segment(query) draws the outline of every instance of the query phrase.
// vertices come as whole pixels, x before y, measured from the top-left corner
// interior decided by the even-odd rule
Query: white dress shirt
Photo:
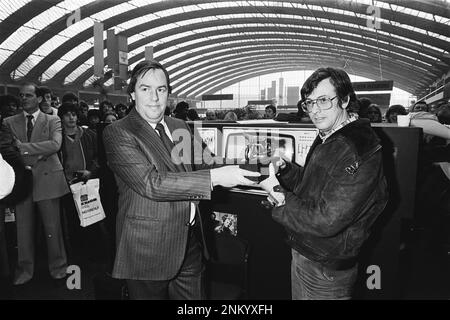
[[[39,115],[40,111],[39,108],[37,111],[30,115],[33,115],[33,117],[32,121],[33,127],[35,126],[36,120]],[[27,116],[31,114],[28,113],[24,111],[23,112],[25,116],[25,128],[26,128],[28,120]]]
[[[191,202],[190,219],[190,224],[192,225],[194,224],[195,216],[196,209],[194,203]],[[163,118],[160,122],[163,126],[166,134],[173,143],[173,140],[169,129]],[[156,129],[156,125],[158,124],[154,123],[148,122],[158,135],[159,135],[159,133]]]

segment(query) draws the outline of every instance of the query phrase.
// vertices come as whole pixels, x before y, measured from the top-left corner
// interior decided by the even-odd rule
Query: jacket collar
[[[144,118],[133,108],[128,115],[124,120],[130,123],[129,127],[136,136],[143,140],[146,144],[152,148],[152,151],[156,152],[170,170],[170,171],[177,172],[179,171],[176,166],[172,161],[171,157],[167,152],[159,136],[156,132]],[[175,121],[169,117],[165,116],[164,120],[170,131],[172,133],[175,129],[180,128]],[[183,165],[186,171],[190,171],[184,163]]]

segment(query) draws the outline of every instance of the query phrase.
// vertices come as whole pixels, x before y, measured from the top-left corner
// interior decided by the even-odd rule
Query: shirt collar
[[[166,131],[167,126],[164,120],[164,116],[159,123],[161,123],[165,129]],[[157,129],[156,128],[157,123],[148,122],[153,129]]]
[[[40,112],[40,109],[37,110],[37,111],[31,114],[32,116],[33,114],[33,120],[36,120]],[[28,113],[24,111],[23,111],[25,118],[30,114]]]
[[[358,115],[355,113],[350,113],[349,118],[333,129],[327,133],[326,134],[322,133],[319,130],[319,135],[322,140],[322,142],[324,142],[333,134],[337,131],[339,130],[350,123],[355,121],[358,119]]]

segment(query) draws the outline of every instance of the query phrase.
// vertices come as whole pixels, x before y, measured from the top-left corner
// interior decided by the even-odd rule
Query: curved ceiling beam
[[[64,16],[51,24],[42,30],[25,43],[11,56],[1,65],[2,69],[2,73],[9,74],[15,69],[31,54],[42,44],[66,28],[66,22],[67,16]],[[102,21],[106,30],[117,25],[141,16],[155,12],[187,5],[184,0],[171,0],[154,3],[125,12]],[[54,50],[45,58],[48,64],[49,59],[54,62],[72,49],[93,36],[92,30],[88,28],[65,42],[65,43]],[[81,18],[83,19],[101,11],[117,5],[128,0],[118,0],[108,1],[96,1],[81,7]],[[209,0],[194,0],[200,3],[212,2]],[[220,1],[227,1],[225,0],[217,0]],[[91,56],[94,54],[91,51]]]
[[[47,10],[57,4],[64,0],[56,0],[51,2],[49,1],[32,1],[26,4],[18,10],[13,13],[0,23],[0,44],[2,44],[7,38],[21,27],[27,22],[31,20],[36,16]]]
[[[195,18],[206,17],[212,15],[236,14],[236,7],[229,8],[206,9],[178,14],[158,19],[146,24],[148,28],[151,26],[156,27],[165,24],[174,23]],[[327,19],[334,19],[338,21],[345,21],[352,24],[358,24],[366,28],[366,20],[362,19],[333,13],[327,13],[311,10],[278,7],[275,13],[281,13],[285,14],[303,16],[301,15],[309,16],[311,12],[314,12],[316,17],[321,16]],[[82,32],[70,42],[65,43],[64,46],[56,48],[52,54],[45,58],[47,62],[46,66],[50,66],[49,63],[62,56],[78,44],[88,39],[92,36],[91,32]],[[400,28],[391,28],[392,26],[383,24],[384,31],[390,32],[402,36],[406,34],[415,34],[417,41],[429,42],[432,37],[425,36],[419,33]],[[265,7],[238,7],[240,13],[272,13],[275,8]],[[121,17],[125,14],[123,14],[104,20],[105,28],[109,28],[128,20],[134,17]],[[75,59],[76,61],[71,62],[71,67],[65,68],[67,75],[72,70],[89,59],[92,55],[92,50],[87,50],[83,55],[82,59]],[[345,28],[347,32],[354,33],[354,29],[336,24],[318,23],[314,21],[309,21],[309,24],[317,26],[324,25],[328,25],[333,29],[341,30]],[[357,30],[361,32],[365,32],[367,36],[374,37],[376,33],[361,30]],[[394,40],[385,36],[385,41],[394,42],[401,39]],[[141,15],[147,14],[144,8],[140,8]],[[36,73],[46,71],[41,66]],[[282,19],[278,19],[277,25],[279,25]],[[127,35],[128,30],[121,33]],[[66,77],[58,76],[58,80]],[[130,51],[134,49],[130,45]],[[296,19],[296,24],[300,21]],[[378,35],[381,40],[382,35]],[[279,11],[283,8],[283,12]]]
[[[187,52],[194,49],[199,49],[200,44],[209,45],[218,42],[214,40],[208,40],[201,43],[196,43],[189,46],[179,48],[164,54],[158,57],[159,61],[164,60],[183,52]],[[196,37],[196,36],[183,37],[165,44],[159,45],[154,48],[155,53],[170,47],[175,47],[179,44],[198,38],[204,38],[204,35]],[[203,54],[206,52],[211,52],[211,49],[206,49],[203,51],[198,51],[192,54],[188,53],[179,58],[170,62],[167,66],[168,68],[172,63],[177,63],[181,61],[197,55]],[[92,71],[90,68],[80,76],[74,83],[75,84],[81,85],[92,75]],[[290,37],[300,39],[306,43],[306,40],[319,40],[313,35],[304,35],[298,34],[298,37]],[[141,53],[129,59],[129,64],[132,64],[137,61],[143,59],[144,54]],[[63,76],[67,76],[70,71],[68,66],[59,72],[60,80]],[[353,37],[346,35],[341,35],[341,37],[352,41],[361,40],[360,38]],[[73,61],[74,66],[71,66],[71,70],[82,62],[78,61]],[[222,45],[223,48],[228,48],[233,49],[233,45]],[[388,46],[382,45],[386,49],[390,48]],[[134,45],[129,48],[133,50]],[[391,47],[393,52],[396,49]],[[223,30],[218,30],[217,33],[218,33]],[[307,30],[309,33],[313,30]],[[255,35],[251,36],[255,39]],[[337,39],[335,43],[338,43]]]
[[[282,59],[278,56],[269,56],[261,59],[250,56],[251,57],[245,57],[233,62],[230,66],[232,66],[233,70],[241,71],[242,70],[246,70],[248,67],[248,63],[256,63],[261,64],[269,62],[277,63],[281,62],[290,63],[294,62],[298,63],[297,69],[300,69],[306,67],[306,69],[312,69],[309,60],[304,58],[298,57],[291,57],[287,56]],[[388,79],[393,80],[396,84],[400,82],[406,83],[406,81],[404,77],[397,74],[391,74]],[[211,79],[199,83],[199,87],[202,90],[208,90],[211,85]],[[173,88],[177,88],[174,92],[174,94],[181,95],[190,95],[190,92],[183,93],[183,88],[179,88],[175,84]],[[351,72],[348,70],[347,71],[354,75],[357,72]],[[343,66],[336,63],[334,65],[339,65],[340,69]],[[370,71],[365,70],[367,75]],[[371,73],[371,77],[373,80],[373,73]],[[227,70],[229,70],[229,66],[226,66]],[[327,67],[329,63],[321,65],[327,65]],[[319,65],[319,62],[314,64]],[[331,57],[327,59],[330,61]],[[225,76],[223,73],[221,76]]]
[[[408,67],[411,72],[420,74],[425,77],[430,77],[431,80],[434,77],[428,73],[430,72],[425,70],[414,69],[414,66],[411,64],[407,64],[399,61],[394,64],[390,61],[388,59],[382,58],[382,65],[388,66],[394,68],[399,69],[399,63],[403,63],[403,68]],[[357,52],[346,52],[342,54],[343,58],[353,57],[360,58],[364,54]],[[273,44],[271,43],[283,45],[284,43],[281,41],[276,39],[276,35],[268,35],[266,38],[275,37],[275,39],[267,40],[263,43],[268,44]],[[246,41],[248,42],[243,42],[238,45],[254,46],[258,45],[251,41]],[[227,38],[227,40],[248,40],[242,37],[237,36],[233,37]],[[376,57],[372,62],[378,66],[378,56],[374,54]],[[317,58],[320,60],[321,51],[318,49],[315,50],[318,54]],[[198,47],[202,47],[201,43],[196,43],[195,46]],[[215,48],[208,48],[209,51],[213,53]],[[237,47],[230,51],[240,51]],[[170,67],[171,63],[167,63],[165,67]],[[302,40],[302,36],[300,34],[298,39]],[[220,49],[220,45],[216,48]],[[300,55],[302,50],[299,50]]]
[[[243,68],[244,72],[248,65],[244,65],[236,66],[232,63],[222,65],[226,67],[225,71],[203,76],[192,81],[196,84],[190,86],[186,85],[179,88],[179,87],[174,86],[174,94],[192,95],[196,95],[196,91],[200,89],[204,91],[216,81],[225,78],[229,75],[241,70]],[[358,64],[364,64],[365,69],[364,70],[368,71],[372,71],[372,79],[375,70],[376,72],[376,66],[374,67],[367,63],[368,59],[360,58],[354,59],[360,62]],[[319,60],[315,63],[324,66],[328,66],[322,62],[334,61],[333,65],[336,65],[337,60],[332,58],[334,58],[332,54],[328,55],[328,56],[324,53],[322,53],[324,58],[323,61]],[[286,64],[290,64],[290,60],[285,60],[281,57],[279,57],[279,61],[281,61]],[[390,72],[386,74],[392,75],[395,79],[399,79],[399,76]],[[252,63],[257,64],[260,62],[257,60],[253,60]],[[353,68],[351,73],[356,73],[356,69],[354,72]],[[354,61],[355,65],[359,62]],[[407,77],[408,73],[403,75]],[[342,62],[340,66],[342,69]],[[188,88],[186,92],[186,88]]]
[[[207,91],[209,87],[213,85],[215,81],[223,81],[223,79],[230,75],[232,76],[236,73],[242,70],[244,71],[249,67],[245,65],[233,66],[235,65],[230,65],[225,71],[218,73],[214,75],[209,75],[196,80],[193,85],[182,91],[180,91],[175,85],[174,93],[180,95],[196,95],[196,91]],[[315,61],[310,65],[314,64],[323,67],[329,66],[331,61],[333,66],[338,65],[341,69],[343,64],[339,61],[336,61],[332,55],[324,57],[321,61]],[[376,70],[376,67],[367,66],[363,61],[359,60],[359,63],[354,62],[359,65],[364,64],[365,69],[358,68],[358,71],[363,70],[367,72],[371,72],[371,78],[373,78],[374,71]],[[278,59],[279,63],[283,63],[288,64],[292,62],[290,61],[281,59]],[[391,80],[401,80],[400,76],[396,75],[389,74],[395,78]],[[254,59],[253,64],[258,65],[259,61]],[[345,69],[351,73],[356,75],[357,71],[352,72],[348,69]],[[308,65],[306,61],[304,63]],[[307,68],[310,69],[311,67]]]
[[[265,61],[266,59],[290,61],[290,59],[301,59],[306,60],[305,62],[311,61],[311,58],[307,56],[306,57],[294,52],[290,53],[284,53],[283,51],[281,56],[277,51],[269,52],[255,52],[247,51],[242,53],[238,53],[232,56],[228,57],[212,62],[206,62],[203,66],[199,65],[196,69],[199,71],[195,72],[189,73],[189,82],[198,83],[203,78],[214,75],[219,74],[221,69],[227,70],[231,66],[236,66],[243,61]],[[418,83],[411,78],[411,74],[402,72],[403,73],[396,72],[394,73],[390,72],[389,74],[396,77],[389,79],[408,84],[407,87],[411,88]],[[175,77],[171,79],[172,86],[175,88],[174,93],[180,92],[191,85],[184,80],[181,80],[181,86],[175,83],[181,77]],[[342,64],[343,61],[335,60]],[[372,74],[371,78],[377,78]],[[376,65],[372,69],[376,69]],[[205,70],[204,67],[208,67]]]
[[[182,63],[175,68],[169,71],[173,74],[182,71],[174,80],[176,80],[193,72],[192,70],[198,70],[203,65],[209,65],[216,62],[214,60],[231,54],[235,52],[248,52],[248,50],[254,51],[255,46],[260,50],[274,51],[278,49],[269,46],[265,49],[263,45],[252,45],[254,42],[249,41],[241,43],[250,48],[239,48],[234,45],[230,45],[231,52],[223,52],[214,53],[217,49],[218,51],[224,48],[221,46],[206,49],[213,53],[204,57],[200,56],[194,60],[190,60],[185,63]],[[324,45],[316,44],[317,43],[311,44],[306,43],[304,44],[293,43],[288,47],[292,50],[296,50],[298,55],[305,51],[311,51],[312,49],[320,51],[320,49],[326,49],[330,52],[335,53],[337,58],[345,59],[347,56],[352,54],[357,55],[363,54],[363,51],[357,51],[355,50],[349,53],[340,51],[340,50],[331,44]],[[424,71],[417,70],[418,73],[422,73],[426,76],[430,76],[430,70]],[[281,46],[283,42],[271,42],[270,40],[264,43],[269,44],[275,43]],[[379,57],[376,53],[369,53],[366,55]],[[397,55],[389,57],[393,59],[400,59]],[[169,67],[176,64],[171,62],[167,64],[168,69]],[[422,65],[423,68],[432,68],[426,65]],[[412,66],[413,61],[408,64]],[[365,47],[359,46],[362,50]],[[207,60],[207,61],[199,65],[203,61]],[[286,44],[287,47],[290,44]],[[359,47],[356,44],[355,47]]]
[[[299,71],[298,66],[288,66],[281,64],[282,65],[259,66],[258,64],[254,64],[254,66],[241,71],[236,72],[224,78],[216,83],[216,85],[210,88],[206,91],[203,90],[196,93],[198,94],[188,95],[186,96],[192,98],[197,98],[201,94],[211,94],[236,83],[240,81],[243,81],[259,75],[266,74],[288,71]],[[367,74],[366,72],[362,72],[358,71],[355,75],[363,76],[372,79],[371,74]],[[339,65],[330,60],[328,64],[330,66],[339,68]],[[321,67],[321,65],[314,65],[314,69]]]
[[[294,71],[299,71],[298,67],[294,66],[288,66],[284,65],[278,66],[268,66],[261,68],[256,67],[237,73],[232,76],[228,77],[221,83],[207,91],[201,94],[213,94],[223,89],[228,87],[241,81],[247,80],[257,76],[275,73],[281,72]],[[196,96],[192,95],[190,96],[186,96],[187,98],[198,99],[202,96],[198,95]],[[356,75],[368,77],[363,73],[359,73]],[[321,65],[315,65],[313,69],[317,69]],[[333,66],[330,61],[330,66],[335,67],[339,66]]]
[[[394,5],[401,5],[408,8],[419,11],[424,12],[435,15],[441,16],[445,16],[450,10],[450,5],[448,2],[436,0],[431,0],[423,1],[417,0],[409,1],[405,1],[405,3],[401,3],[397,0],[384,0],[382,1]]]
[[[12,55],[1,65],[2,73],[10,73],[18,67],[19,67],[21,63],[44,43],[60,32],[67,28],[66,21],[69,15],[65,15],[43,29],[26,42]],[[83,19],[108,8],[121,2],[124,2],[128,0],[118,0],[114,2],[106,1],[96,1],[88,4],[80,8],[81,15],[81,19]],[[70,45],[69,41],[80,36],[81,33],[64,43],[62,46],[71,46]],[[74,47],[68,47],[69,50]],[[42,1],[33,1],[34,2],[41,2]],[[88,30],[92,33],[91,29]],[[25,21],[21,22],[25,24]]]

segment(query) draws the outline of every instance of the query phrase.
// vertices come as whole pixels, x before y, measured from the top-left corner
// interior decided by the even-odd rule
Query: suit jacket
[[[108,165],[115,174],[119,195],[116,231],[117,248],[113,276],[117,278],[144,280],[167,280],[175,277],[182,264],[186,248],[190,216],[190,202],[211,198],[211,179],[209,170],[192,171],[192,165],[184,164],[186,171],[180,172],[174,164],[155,130],[133,109],[128,116],[115,122],[104,129],[103,136]],[[175,141],[174,129],[187,130],[191,139],[189,128],[184,121],[165,116],[165,121]]]
[[[6,118],[4,122],[10,129],[16,138],[20,141],[18,147],[26,165],[31,167],[33,175],[33,191],[32,193],[33,201],[38,201],[58,198],[69,192],[69,189],[63,173],[63,168],[57,154],[61,146],[62,139],[61,126],[61,122],[58,116],[48,115],[42,112],[40,112],[35,122],[32,133],[30,142],[27,142],[26,129],[26,119],[23,113],[18,114],[14,116]]]

